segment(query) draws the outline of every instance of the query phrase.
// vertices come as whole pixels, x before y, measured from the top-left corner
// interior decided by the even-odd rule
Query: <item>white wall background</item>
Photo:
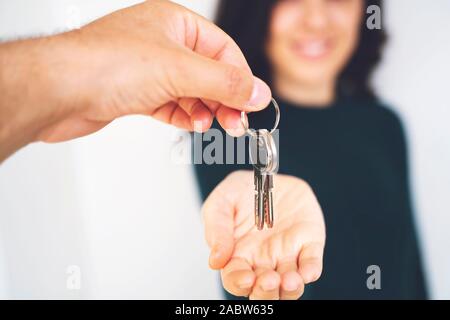
[[[200,298],[221,298],[217,274],[209,270],[207,264],[208,252],[204,239],[199,211],[200,205],[193,175],[189,166],[175,165],[170,160],[170,153],[177,130],[143,117],[128,117],[115,122],[97,134],[67,143],[53,145],[35,144],[22,149],[0,166],[0,298]],[[434,298],[450,298],[450,254],[449,249],[450,205],[447,200],[450,186],[450,129],[447,122],[450,118],[450,103],[447,96],[450,70],[450,2],[446,0],[391,0],[387,2],[385,27],[389,28],[391,39],[386,54],[385,62],[376,75],[375,84],[387,102],[391,103],[402,116],[407,127],[411,149],[415,202],[428,276]],[[20,0],[12,1],[0,0],[0,38],[52,33],[74,24],[77,14],[83,23],[139,1],[101,0]],[[206,16],[212,17],[217,0],[185,0],[179,2]],[[80,266],[82,274],[81,290],[66,289],[67,269],[70,265]]]
[[[402,117],[408,133],[410,152],[412,186],[417,218],[417,223],[421,233],[422,245],[431,291],[435,299],[450,299],[450,232],[450,204],[448,200],[450,195],[450,127],[448,123],[450,119],[450,101],[448,97],[450,86],[450,1],[446,0],[427,1],[423,0],[385,0],[387,5],[385,26],[389,32],[390,40],[386,52],[384,62],[375,78],[375,84],[381,94]]]

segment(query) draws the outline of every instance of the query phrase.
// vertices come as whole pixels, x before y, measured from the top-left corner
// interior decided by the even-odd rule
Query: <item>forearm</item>
[[[50,37],[12,42],[0,44],[0,162],[20,148],[36,140],[42,128],[61,118],[65,114],[70,111],[64,97],[67,93],[63,89],[62,82],[66,78],[61,75],[66,72],[66,51],[71,50],[63,45],[65,39],[61,36]]]
[[[243,131],[239,111],[257,111],[267,106],[271,97],[270,88],[261,80],[253,76],[243,54],[231,38],[210,22],[183,7],[168,1],[144,1],[146,2],[110,14],[79,29],[63,34],[36,40],[29,40],[0,44],[0,162],[23,145],[36,140],[50,142],[64,141],[96,132],[115,119],[129,114],[144,114],[184,129],[190,130],[194,128],[193,123],[202,123],[201,130],[209,129],[218,106],[217,119],[220,124],[234,133]]]

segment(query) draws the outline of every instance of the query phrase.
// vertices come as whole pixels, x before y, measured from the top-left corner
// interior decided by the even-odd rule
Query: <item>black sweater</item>
[[[307,287],[303,298],[316,299],[392,299],[422,299],[427,297],[426,289],[411,206],[408,177],[408,165],[405,138],[401,123],[393,112],[376,102],[348,100],[341,99],[327,108],[317,108],[299,107],[278,99],[281,110],[281,121],[279,127],[279,149],[280,167],[279,172],[299,177],[311,185],[322,207],[326,223],[327,237],[324,259],[324,269],[320,279]],[[227,174],[238,169],[252,169],[247,165],[202,165],[194,165],[202,197],[206,197]],[[366,269],[371,265],[378,265],[381,271],[381,290],[369,290],[366,283],[369,276]],[[253,128],[270,127],[274,117],[272,111],[263,111],[256,114],[249,119]]]

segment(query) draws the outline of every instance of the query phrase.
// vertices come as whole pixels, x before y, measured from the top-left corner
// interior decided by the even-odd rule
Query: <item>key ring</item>
[[[245,112],[243,110],[241,113],[241,121],[243,125],[246,132],[250,135],[254,137],[256,136],[256,130],[249,127],[248,119]],[[271,101],[275,109],[276,113],[276,117],[274,127],[270,130],[270,134],[273,134],[276,129],[277,129],[280,119],[280,109],[278,104],[274,98],[271,98]]]
[[[266,150],[267,155],[267,159],[264,168],[259,168],[263,171],[272,171],[278,167],[278,158],[277,149],[271,133],[266,129],[261,129],[255,132],[256,143],[262,148]],[[252,163],[258,163],[254,159],[250,149],[249,156]]]

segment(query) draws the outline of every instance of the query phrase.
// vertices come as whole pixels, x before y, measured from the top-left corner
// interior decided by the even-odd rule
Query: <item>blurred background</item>
[[[171,159],[172,150],[180,131],[146,117],[133,116],[116,121],[97,134],[62,144],[34,144],[21,150],[0,166],[0,298],[77,298],[222,299],[217,273],[208,269],[208,250],[204,240],[200,211],[200,199],[191,166],[174,163]],[[383,60],[373,80],[378,93],[390,105],[395,106],[406,127],[409,143],[413,197],[417,223],[431,297],[437,299],[450,299],[450,232],[450,205],[448,201],[450,182],[450,103],[447,95],[450,70],[450,2],[446,0],[392,0],[385,3],[385,18],[382,24],[388,31],[390,38]],[[108,13],[141,1],[99,0],[20,0],[12,1],[0,0],[0,36],[2,40],[49,34],[74,28]],[[211,19],[216,9],[217,0],[183,0],[178,2]],[[71,287],[68,283],[74,275],[72,265],[80,272],[80,287]]]

